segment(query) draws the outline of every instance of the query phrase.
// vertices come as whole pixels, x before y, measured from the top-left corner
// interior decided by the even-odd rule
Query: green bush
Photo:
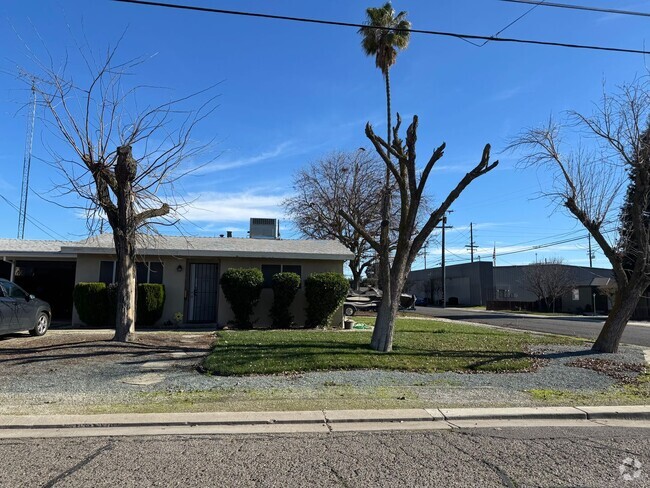
[[[92,282],[90,283],[79,283],[74,287],[73,298],[80,319],[87,325],[93,327],[104,326],[114,327],[116,322],[117,304],[117,283],[107,284],[100,282]],[[136,291],[136,325],[151,326],[162,316],[165,299],[165,290],[162,284],[138,284]]]
[[[118,287],[117,283],[112,283],[107,285],[106,290],[107,299],[108,307],[108,320],[111,326],[114,327],[116,322],[117,308],[117,295]]]
[[[272,276],[272,286],[274,299],[273,304],[270,310],[270,316],[272,320],[272,326],[275,328],[288,328],[293,324],[294,318],[289,309],[295,297],[300,286],[301,279],[298,274],[289,272],[281,272]]]
[[[256,268],[231,268],[224,272],[221,278],[220,283],[226,299],[230,305],[235,316],[234,325],[239,328],[252,328],[251,317],[254,307],[259,300],[263,283],[263,276],[261,270]]]
[[[163,284],[139,284],[137,287],[136,321],[136,325],[151,326],[155,324],[162,316],[165,300],[165,289]]]
[[[307,319],[306,323],[307,327],[327,327],[332,316],[345,300],[349,289],[349,282],[342,274],[338,273],[329,272],[310,275],[305,282],[305,289],[307,304]]]
[[[108,299],[107,287],[105,283],[97,282],[87,283],[81,282],[76,284],[73,293],[73,301],[80,319],[87,325],[92,327],[114,325],[115,322],[113,313],[113,320],[111,323],[110,311]]]

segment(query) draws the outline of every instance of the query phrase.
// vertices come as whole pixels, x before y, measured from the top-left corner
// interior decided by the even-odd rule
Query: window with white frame
[[[140,262],[136,263],[136,283],[144,283],[163,284],[163,278],[164,266],[162,262],[156,261],[151,262]],[[108,284],[116,282],[116,261],[101,261],[100,264],[99,281]]]

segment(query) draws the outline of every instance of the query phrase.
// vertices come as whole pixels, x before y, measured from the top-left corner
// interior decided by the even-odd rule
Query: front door
[[[190,263],[190,269],[188,313],[190,322],[194,322],[211,323],[216,322],[217,316],[218,273],[218,264],[210,263]]]

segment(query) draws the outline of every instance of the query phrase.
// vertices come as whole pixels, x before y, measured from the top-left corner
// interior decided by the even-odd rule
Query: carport
[[[76,259],[75,254],[61,252],[62,241],[26,241],[15,239],[0,239],[0,277],[13,281],[30,293],[50,303],[54,320],[70,321],[72,317],[73,303],[72,294],[75,283]]]

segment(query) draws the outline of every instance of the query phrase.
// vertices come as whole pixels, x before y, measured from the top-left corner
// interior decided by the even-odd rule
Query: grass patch
[[[526,351],[529,345],[578,343],[574,339],[552,336],[542,336],[461,324],[444,323],[429,320],[398,318],[392,354],[377,353],[370,348],[370,333],[366,331],[316,330],[281,330],[223,331],[219,332],[212,351],[203,362],[203,368],[208,374],[222,375],[278,374],[282,373],[330,370],[376,369],[427,372],[454,371],[519,371],[529,369],[533,361]],[[373,321],[365,319],[366,324]]]
[[[650,403],[650,373],[645,373],[638,376],[634,382],[627,384],[622,384],[613,386],[605,390],[589,392],[584,392],[565,390],[539,389],[528,390],[533,399],[541,401],[545,403],[556,405],[624,405],[645,404]]]

